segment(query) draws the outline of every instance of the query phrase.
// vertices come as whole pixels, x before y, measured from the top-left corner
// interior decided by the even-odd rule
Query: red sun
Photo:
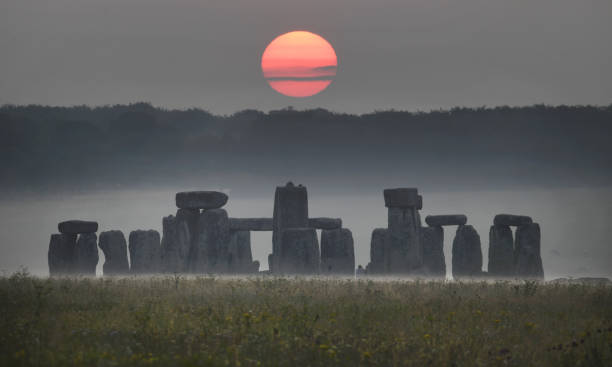
[[[331,44],[319,35],[305,31],[293,31],[281,35],[274,39],[265,49],[261,61],[261,65],[264,76],[271,87],[278,92],[287,96],[296,97],[309,97],[322,91],[330,85],[337,70],[337,56]]]

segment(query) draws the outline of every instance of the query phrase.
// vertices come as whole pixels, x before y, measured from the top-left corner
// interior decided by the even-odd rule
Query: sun
[[[261,60],[261,66],[264,77],[272,88],[283,95],[300,98],[312,96],[324,90],[330,85],[337,70],[337,56],[331,44],[321,36],[307,31],[293,31],[281,35],[274,39],[264,50]]]

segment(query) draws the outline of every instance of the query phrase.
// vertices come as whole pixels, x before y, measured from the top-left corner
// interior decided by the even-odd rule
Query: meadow
[[[0,278],[0,365],[7,366],[404,366],[612,366],[612,287],[603,285],[556,284],[529,282],[455,282],[441,281],[252,277],[248,278],[190,277],[174,275],[145,278],[38,278],[20,272]]]

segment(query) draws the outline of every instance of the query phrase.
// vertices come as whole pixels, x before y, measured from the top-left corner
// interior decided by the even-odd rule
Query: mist
[[[473,224],[481,237],[484,265],[486,270],[488,250],[488,230],[496,213],[514,213],[530,215],[542,228],[542,255],[546,279],[564,276],[612,276],[612,247],[609,240],[612,236],[612,187],[600,188],[577,188],[458,191],[431,191],[426,187],[419,187],[424,199],[422,217],[431,214],[462,213],[468,215],[468,224]],[[0,218],[3,228],[0,232],[0,270],[9,274],[24,266],[35,275],[48,276],[47,252],[50,235],[57,232],[57,223],[66,219],[80,218],[98,221],[100,225],[99,232],[114,229],[122,230],[127,236],[130,231],[138,229],[155,229],[161,233],[161,217],[175,213],[174,194],[186,186],[181,186],[174,189],[118,190],[83,193],[21,197],[3,200],[0,204]],[[308,187],[310,216],[342,217],[343,225],[354,233],[356,264],[366,265],[369,261],[370,238],[373,228],[386,227],[387,218],[382,193],[383,186],[366,194],[346,187],[342,194],[326,185],[301,182]],[[272,216],[274,185],[259,185],[251,192],[241,192],[225,189],[230,198],[226,207],[230,217],[268,217]],[[252,248],[254,260],[259,260],[262,270],[267,269],[267,256],[272,251],[271,232],[252,232]],[[456,227],[445,227],[444,248],[447,266],[447,274],[451,274],[451,247]],[[104,257],[101,251],[97,270],[100,275]]]

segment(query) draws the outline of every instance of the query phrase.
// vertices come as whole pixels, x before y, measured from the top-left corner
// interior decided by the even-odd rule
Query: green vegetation
[[[0,366],[110,366],[121,365],[196,366],[317,366],[331,365],[498,366],[612,366],[612,287],[601,286],[524,283],[459,283],[449,282],[256,278],[168,277],[104,279],[42,279],[19,273],[0,279]]]

